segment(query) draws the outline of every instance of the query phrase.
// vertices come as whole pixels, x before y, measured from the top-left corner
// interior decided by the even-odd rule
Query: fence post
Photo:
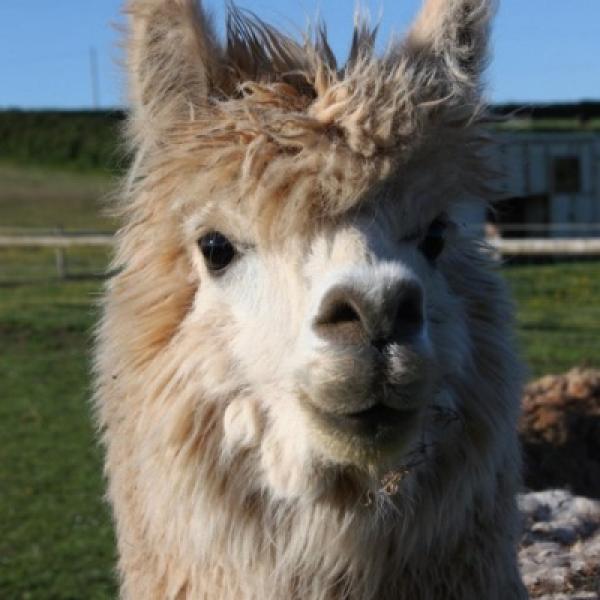
[[[66,279],[67,275],[67,261],[65,249],[58,245],[55,249],[55,258],[57,273],[59,279]],[[62,227],[56,228],[56,233],[57,237],[62,236],[63,232]]]

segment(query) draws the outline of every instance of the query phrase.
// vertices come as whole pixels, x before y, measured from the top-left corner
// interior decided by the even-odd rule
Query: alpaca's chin
[[[405,453],[420,429],[422,411],[418,408],[399,410],[380,403],[361,411],[344,414],[336,414],[325,411],[307,402],[305,406],[314,437],[314,444],[328,461],[370,469],[381,467]]]

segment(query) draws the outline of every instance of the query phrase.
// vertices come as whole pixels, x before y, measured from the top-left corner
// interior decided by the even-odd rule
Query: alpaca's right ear
[[[168,127],[171,121],[189,115],[195,106],[200,106],[206,102],[220,72],[221,50],[206,15],[196,0],[128,0],[126,10],[132,20],[128,43],[128,62],[133,116],[141,128],[158,136],[163,128]]]
[[[441,100],[451,94],[458,99],[467,102],[477,102],[480,93],[481,77],[487,61],[488,48],[490,33],[490,22],[495,11],[496,0],[424,0],[422,9],[404,41],[402,51],[416,66],[416,70],[421,73],[422,99]]]

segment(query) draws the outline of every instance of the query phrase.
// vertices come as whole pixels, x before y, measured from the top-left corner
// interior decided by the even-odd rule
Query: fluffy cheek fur
[[[252,477],[257,489],[269,490],[274,497],[295,497],[305,489],[311,470],[310,431],[294,395],[293,367],[299,319],[294,313],[302,303],[297,280],[290,271],[277,264],[277,259],[259,258],[256,252],[251,251],[239,257],[226,274],[219,276],[209,275],[201,264],[196,263],[202,282],[190,320],[200,328],[215,331],[215,322],[220,333],[213,350],[215,356],[228,357],[221,362],[228,366],[220,371],[224,381],[204,380],[213,373],[196,371],[197,383],[211,392],[235,380],[236,385],[223,403],[217,403],[222,419],[221,463],[227,470],[234,460],[246,459],[252,465]]]

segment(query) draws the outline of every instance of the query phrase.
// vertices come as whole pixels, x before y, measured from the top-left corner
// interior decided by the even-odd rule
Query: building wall
[[[496,133],[495,137],[498,144],[494,153],[494,159],[497,169],[504,175],[501,181],[502,196],[513,199],[509,216],[517,215],[523,226],[531,224],[536,225],[539,232],[555,237],[600,236],[600,135],[591,133],[531,133]],[[538,226],[545,223],[546,227]]]

